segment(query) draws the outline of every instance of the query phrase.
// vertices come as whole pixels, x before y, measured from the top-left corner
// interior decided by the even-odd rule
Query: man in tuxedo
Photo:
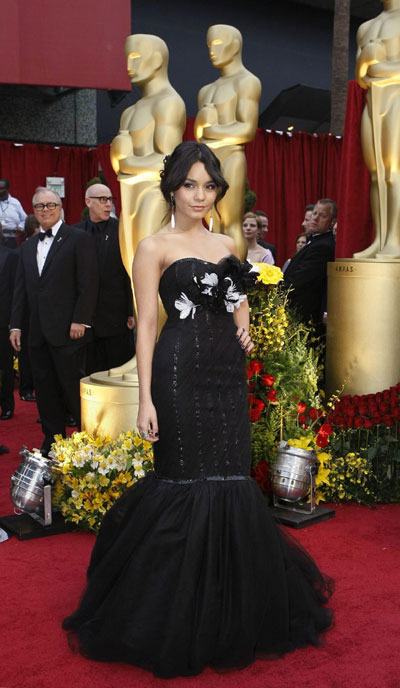
[[[4,246],[1,241],[1,228],[0,231],[0,338],[0,420],[8,420],[12,418],[14,411],[14,384],[13,351],[9,339],[9,328],[14,282],[18,258],[17,252]]]
[[[272,254],[275,264],[276,262],[276,247],[266,241],[265,241],[268,231],[269,220],[265,212],[261,210],[255,210],[254,213],[258,216],[261,228],[258,240],[258,244],[270,250]]]
[[[19,351],[22,346],[28,346],[32,367],[37,403],[44,435],[41,451],[47,456],[56,433],[65,436],[65,422],[67,410],[80,422],[80,379],[84,374],[84,358],[86,345],[91,333],[98,290],[98,274],[95,248],[89,236],[83,232],[65,225],[61,218],[62,208],[60,196],[52,191],[40,186],[33,196],[34,213],[40,224],[40,232],[21,245],[15,285],[10,327],[10,341],[15,350]],[[21,329],[23,322],[25,298],[29,306],[29,333],[27,342],[21,341]]]
[[[332,231],[337,215],[337,207],[335,202],[330,199],[321,199],[315,204],[310,221],[306,229],[307,237],[307,243],[291,260],[284,274],[284,285],[289,288],[289,301],[296,310],[302,321],[306,323],[313,322],[317,336],[323,336],[325,332],[323,317],[326,310],[327,290],[327,264],[335,259],[335,239]]]
[[[94,372],[108,370],[123,364],[130,360],[134,354],[134,344],[133,331],[135,324],[133,313],[133,298],[130,278],[125,270],[121,256],[118,231],[119,221],[110,216],[114,199],[109,188],[102,184],[95,184],[88,187],[85,198],[89,213],[88,219],[73,226],[85,231],[92,239],[96,248],[99,272],[99,288],[93,333],[93,338],[88,348],[87,365],[87,374]]]

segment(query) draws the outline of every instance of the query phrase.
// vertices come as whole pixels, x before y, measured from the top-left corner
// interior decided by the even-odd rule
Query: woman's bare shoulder
[[[137,247],[136,253],[151,253],[156,252],[161,250],[165,240],[167,234],[164,227],[155,233],[144,238],[140,241]]]
[[[163,262],[164,249],[163,244],[162,237],[156,234],[144,238],[140,241],[135,252],[134,265],[145,261],[149,266],[152,265],[160,269]]]

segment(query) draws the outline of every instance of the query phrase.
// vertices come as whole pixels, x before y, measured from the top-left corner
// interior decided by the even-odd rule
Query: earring
[[[211,210],[210,220],[209,225],[209,231],[212,232],[213,230],[213,210]]]
[[[171,193],[170,197],[171,213],[171,228],[174,229],[175,227],[175,216],[174,212],[175,204],[174,197]]]

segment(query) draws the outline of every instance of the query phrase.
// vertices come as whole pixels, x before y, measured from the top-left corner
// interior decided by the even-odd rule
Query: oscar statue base
[[[326,370],[326,391],[329,396],[343,389],[343,393],[353,395],[374,394],[400,382],[400,261],[390,261],[339,259],[328,266],[327,347]]]
[[[80,384],[81,406],[82,429],[94,436],[116,438],[123,432],[136,429],[136,421],[138,409],[139,388],[136,368],[132,365],[134,359],[118,369],[96,373],[82,379]]]

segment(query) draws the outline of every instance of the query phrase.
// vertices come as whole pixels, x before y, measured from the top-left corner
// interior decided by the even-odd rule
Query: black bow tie
[[[52,232],[52,228],[47,229],[49,230],[44,231],[40,231],[39,236],[39,240],[42,241],[44,240],[46,236],[50,238],[51,237],[53,236]]]

